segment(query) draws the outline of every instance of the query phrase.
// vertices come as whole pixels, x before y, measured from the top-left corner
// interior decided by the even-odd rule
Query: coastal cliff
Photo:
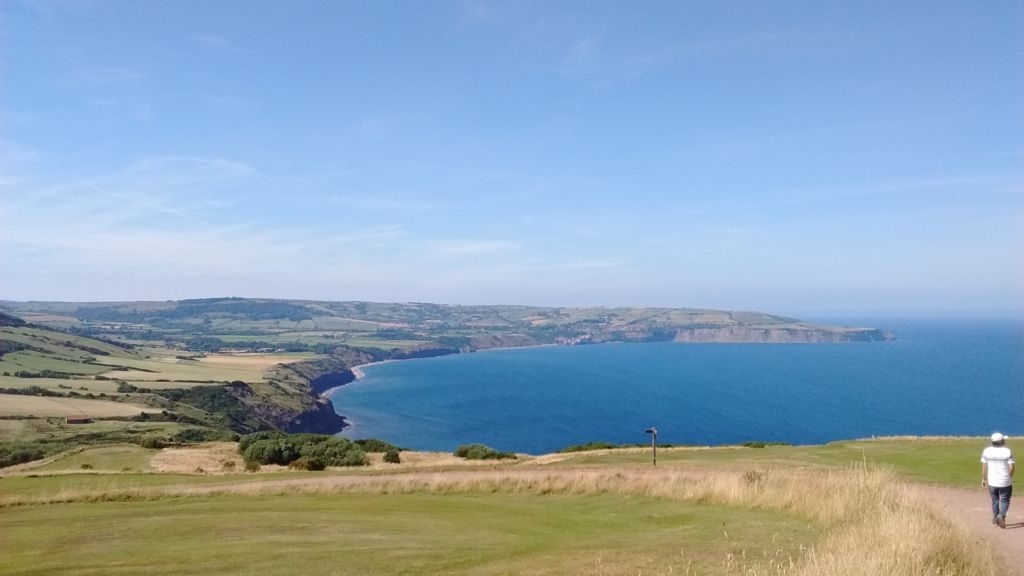
[[[677,331],[672,341],[679,343],[831,343],[885,341],[894,339],[891,334],[877,329],[858,329],[824,330],[813,328],[791,327],[763,327],[730,326],[726,327],[704,327],[682,328]]]
[[[349,426],[344,418],[337,413],[330,399],[319,397],[312,406],[295,416],[283,426],[278,426],[283,430],[290,433],[304,432],[302,433],[334,434]]]

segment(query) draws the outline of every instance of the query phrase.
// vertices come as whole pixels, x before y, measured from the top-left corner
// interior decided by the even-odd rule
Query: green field
[[[922,438],[918,439],[888,439],[845,441],[818,446],[768,446],[761,448],[727,447],[703,449],[658,449],[658,462],[659,466],[688,465],[704,465],[748,467],[754,465],[817,466],[846,468],[866,463],[873,466],[890,468],[899,475],[911,480],[959,486],[975,486],[980,469],[978,461],[981,451],[989,442],[984,438]],[[649,449],[572,454],[570,458],[554,465],[593,466],[649,465],[651,458]]]
[[[9,354],[5,354],[0,362],[0,373],[9,373],[13,374],[20,371],[37,372],[45,370],[77,374],[95,375],[107,371],[110,367],[92,364],[85,364],[81,362],[48,356],[35,352],[18,352]]]
[[[363,495],[339,494],[330,496],[226,497],[129,503],[74,504],[10,509],[0,515],[0,528],[6,553],[0,557],[0,573],[9,575],[52,574],[138,574],[154,571],[163,574],[267,575],[300,573],[309,574],[540,574],[676,572],[720,573],[728,558],[746,557],[747,565],[766,565],[780,554],[795,556],[817,536],[817,530],[806,522],[774,513],[664,501],[647,498],[517,495]]]

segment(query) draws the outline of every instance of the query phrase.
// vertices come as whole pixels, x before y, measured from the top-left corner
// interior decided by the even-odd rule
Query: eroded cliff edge
[[[891,340],[895,337],[890,333],[878,329],[860,328],[841,328],[826,330],[813,327],[763,327],[730,326],[726,327],[688,327],[677,330],[672,342],[685,343],[823,343],[868,342]]]

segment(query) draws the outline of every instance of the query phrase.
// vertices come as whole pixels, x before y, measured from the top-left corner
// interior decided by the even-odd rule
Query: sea
[[[685,344],[663,343],[585,345],[494,350],[365,366],[364,377],[330,393],[337,411],[353,425],[341,434],[353,438],[381,438],[407,449],[449,451],[462,444],[483,443],[500,450],[536,454],[552,452],[571,445],[595,441],[634,445],[651,441],[645,430],[656,427],[659,444],[718,445],[758,441],[814,445],[842,439],[900,435],[987,435],[997,430],[1012,435],[1024,433],[1024,320],[877,320],[857,323],[892,331],[898,339],[886,342],[830,344]]]

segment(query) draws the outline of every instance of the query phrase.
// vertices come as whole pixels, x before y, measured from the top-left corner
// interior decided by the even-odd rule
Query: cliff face
[[[291,433],[303,432],[307,433],[334,434],[344,429],[347,425],[344,418],[336,413],[332,402],[325,398],[318,398],[313,405],[297,415],[281,427],[285,431]]]
[[[350,367],[386,359],[390,356],[386,353],[369,350],[358,350],[346,347],[338,347],[329,357],[277,366],[271,378],[285,384],[291,389],[302,391],[301,410],[290,410],[278,403],[275,409],[281,412],[274,417],[278,427],[288,432],[337,433],[347,426],[345,419],[336,413],[332,400],[320,396],[327,390],[350,383],[356,378]]]
[[[794,327],[782,327],[778,328],[760,327],[728,326],[730,327],[700,328],[683,328],[678,330],[672,341],[682,343],[826,343],[859,342],[891,340],[892,335],[876,329],[860,329],[834,330],[809,329]]]

